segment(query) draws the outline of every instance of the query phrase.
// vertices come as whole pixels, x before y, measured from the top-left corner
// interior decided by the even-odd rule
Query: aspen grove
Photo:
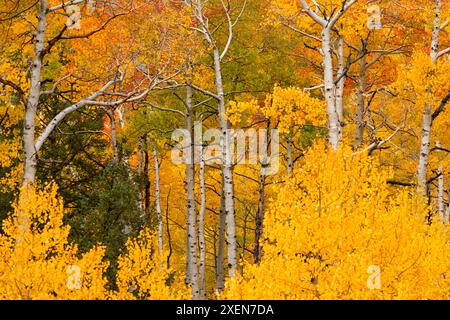
[[[450,299],[450,41],[450,0],[0,0],[0,299],[374,299]]]

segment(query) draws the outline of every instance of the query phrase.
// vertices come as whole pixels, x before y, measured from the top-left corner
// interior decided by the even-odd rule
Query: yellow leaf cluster
[[[325,107],[323,101],[311,96],[309,92],[305,92],[302,89],[293,87],[283,88],[275,86],[272,94],[267,96],[265,105],[262,109],[262,111],[267,118],[271,119],[278,120],[279,124],[278,128],[281,133],[287,133],[292,126],[296,126],[301,127],[308,123],[316,125],[323,124],[326,118]]]
[[[263,106],[255,99],[251,99],[247,101],[230,101],[227,110],[226,118],[234,125],[237,125],[250,115],[254,115],[261,113],[268,119],[278,122],[278,128],[281,133],[288,133],[292,126],[302,127],[306,124],[320,125],[325,123],[326,115],[323,101],[314,97],[309,93],[299,88],[293,87],[283,88],[275,86],[272,94],[268,94],[265,99]]]
[[[79,258],[77,247],[67,243],[69,227],[63,225],[64,210],[62,201],[57,197],[57,188],[53,185],[48,185],[43,191],[38,191],[32,187],[23,187],[20,192],[21,196],[14,206],[14,212],[3,223],[3,233],[0,237],[0,299],[99,299],[105,296],[106,292],[105,288],[106,280],[103,275],[108,265],[103,259],[104,247],[96,247]]]
[[[156,236],[149,229],[144,229],[137,238],[129,239],[126,245],[126,253],[119,257],[119,269],[117,279],[119,291],[113,294],[113,298],[126,299],[150,299],[154,300],[173,299],[189,299],[189,291],[184,284],[180,276],[176,275],[174,271],[166,266],[167,253],[163,252],[162,254],[158,253],[157,242]]]
[[[320,142],[308,152],[302,164],[285,186],[281,187],[272,201],[265,219],[263,250],[264,254],[260,266],[245,262],[245,274],[229,280],[221,298],[230,299],[449,299],[450,258],[448,226],[426,223],[427,206],[406,190],[400,192],[388,186],[386,180],[391,177],[391,171],[380,167],[377,161],[366,154],[352,155],[350,150],[331,151]]]

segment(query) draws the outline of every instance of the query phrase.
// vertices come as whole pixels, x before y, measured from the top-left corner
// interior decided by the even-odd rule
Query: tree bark
[[[144,135],[142,140],[143,146],[144,163],[143,167],[143,171],[144,193],[144,209],[145,209],[144,213],[149,223],[151,222],[150,211],[150,199],[151,193],[150,195],[151,188],[150,190],[151,184],[150,186],[149,171],[149,156],[147,140],[147,135]]]
[[[203,146],[201,146],[200,149],[199,180],[200,182],[200,193],[201,197],[199,215],[199,248],[200,252],[199,271],[199,289],[200,299],[206,299],[206,275],[205,271],[206,265],[206,254],[205,231],[205,221],[206,199],[205,176],[205,167],[203,151]]]
[[[355,134],[353,147],[355,150],[361,147],[364,137],[365,124],[364,120],[366,103],[365,101],[366,83],[366,71],[367,65],[366,58],[366,54],[363,53],[360,61],[359,76],[359,80],[357,101],[356,124]]]
[[[117,139],[117,135],[115,119],[115,113],[114,109],[111,109],[106,111],[107,114],[110,121],[111,137],[111,145],[113,153],[113,161],[116,165],[119,164],[119,155]]]
[[[221,129],[221,135],[220,139],[222,154],[222,161],[221,165],[223,181],[223,188],[225,208],[227,231],[227,249],[228,271],[230,278],[235,275],[237,268],[237,254],[236,231],[235,221],[234,194],[233,161],[231,151],[231,145],[234,141],[229,129],[229,123],[225,117],[226,111],[224,91],[222,77],[220,54],[218,49],[216,46],[213,50],[214,58],[215,78],[218,101],[218,105],[219,121]]]
[[[336,104],[336,86],[334,81],[333,58],[333,54],[331,46],[331,30],[329,27],[325,27],[322,32],[323,67],[324,71],[324,92],[327,105],[328,133],[328,140],[333,149],[338,149],[341,138],[341,125]]]
[[[24,159],[23,184],[33,184],[35,179],[37,164],[37,152],[35,148],[35,123],[41,90],[41,80],[42,62],[45,49],[45,39],[47,10],[47,0],[41,0],[38,18],[38,23],[36,31],[35,42],[34,56],[31,69],[30,88],[26,106],[24,126],[23,137]]]
[[[286,146],[287,152],[287,165],[286,172],[287,170],[287,175],[291,175],[293,170],[293,165],[292,150],[293,144],[292,140],[293,130],[291,129],[287,137],[286,141],[287,147]]]
[[[428,199],[429,192],[427,182],[427,177],[428,161],[430,149],[430,139],[433,119],[432,114],[432,108],[429,102],[424,107],[422,123],[421,138],[417,176],[418,181],[417,186],[418,192]],[[431,43],[430,58],[435,64],[437,61],[439,49],[440,22],[440,18],[442,9],[442,0],[435,0],[436,6],[434,23]]]
[[[187,273],[186,278],[186,282],[190,284],[192,289],[192,298],[195,300],[199,299],[198,267],[197,264],[197,234],[196,219],[195,196],[195,175],[194,148],[195,144],[194,137],[194,131],[192,117],[192,89],[190,86],[186,86],[186,103],[185,126],[189,133],[189,138],[186,144],[186,166],[185,168],[186,180],[187,214],[186,243],[187,247],[186,268]]]
[[[337,52],[338,60],[338,68],[337,72],[338,80],[336,86],[336,108],[338,116],[339,121],[341,125],[341,127],[344,122],[344,93],[346,78],[344,74],[345,70],[344,42],[344,38],[341,36],[339,36],[338,41],[338,48]]]
[[[438,175],[439,173],[438,182],[438,213],[441,219],[442,223],[445,223],[445,215],[444,196],[444,181],[443,168],[441,165],[438,169]]]
[[[163,225],[161,205],[160,186],[160,180],[159,169],[158,156],[156,148],[153,149],[154,156],[155,178],[155,204],[157,216],[158,226],[158,253],[161,255],[163,251]]]
[[[262,155],[260,172],[259,191],[258,212],[257,210],[255,225],[255,232],[254,255],[254,262],[259,265],[262,257],[261,239],[263,231],[263,223],[265,207],[265,190],[266,170],[268,163],[269,126],[269,125],[268,124],[266,131],[263,136],[262,140],[260,136],[260,151],[263,147],[264,154]]]
[[[218,238],[218,244],[216,260],[216,288],[220,293],[224,288],[224,267],[225,235],[226,221],[225,204],[223,187],[221,192],[220,207],[219,215]],[[222,177],[222,186],[223,184],[223,175]]]
[[[419,157],[418,174],[418,178],[417,189],[419,193],[428,198],[427,170],[428,166],[429,150],[431,133],[432,121],[432,110],[430,105],[426,103],[423,113],[422,120],[421,141]]]
[[[448,222],[450,217],[450,187],[448,187],[447,192],[447,206],[445,214],[445,222]]]

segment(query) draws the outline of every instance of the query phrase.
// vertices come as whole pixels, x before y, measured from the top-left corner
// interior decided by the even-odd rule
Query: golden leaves
[[[448,232],[438,223],[431,225],[427,224],[424,217],[427,211],[426,205],[409,193],[407,188],[403,191],[393,190],[385,183],[391,175],[390,170],[383,169],[376,160],[364,154],[352,155],[350,150],[332,151],[319,142],[307,154],[291,179],[282,187],[277,190],[277,197],[269,206],[269,211],[265,219],[265,236],[268,240],[263,242],[264,255],[260,267],[246,262],[244,275],[228,281],[222,298],[231,299],[448,299],[450,263]],[[368,287],[367,283],[372,274],[368,273],[369,267],[381,269],[380,289]]]
[[[103,259],[104,253],[104,247],[96,247],[79,258],[76,246],[67,243],[69,228],[63,224],[64,209],[62,200],[57,196],[57,189],[55,185],[50,185],[39,191],[32,187],[23,187],[20,192],[20,196],[14,207],[14,213],[3,222],[3,233],[0,237],[0,295],[2,299],[98,299],[104,297],[106,293],[105,287],[106,281],[103,275],[108,265]],[[75,275],[81,286],[74,288],[67,285],[71,274],[67,274],[68,266],[75,266],[79,272]]]

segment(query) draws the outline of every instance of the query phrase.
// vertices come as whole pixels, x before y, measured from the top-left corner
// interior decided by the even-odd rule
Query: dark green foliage
[[[82,251],[87,251],[95,245],[100,243],[106,246],[106,257],[111,263],[107,276],[112,282],[117,266],[117,258],[124,247],[128,237],[137,235],[144,223],[144,218],[138,207],[138,192],[135,183],[130,177],[126,168],[110,162],[99,175],[92,179],[88,187],[82,191],[82,198],[73,214],[68,221],[72,226],[70,238],[77,243]]]

